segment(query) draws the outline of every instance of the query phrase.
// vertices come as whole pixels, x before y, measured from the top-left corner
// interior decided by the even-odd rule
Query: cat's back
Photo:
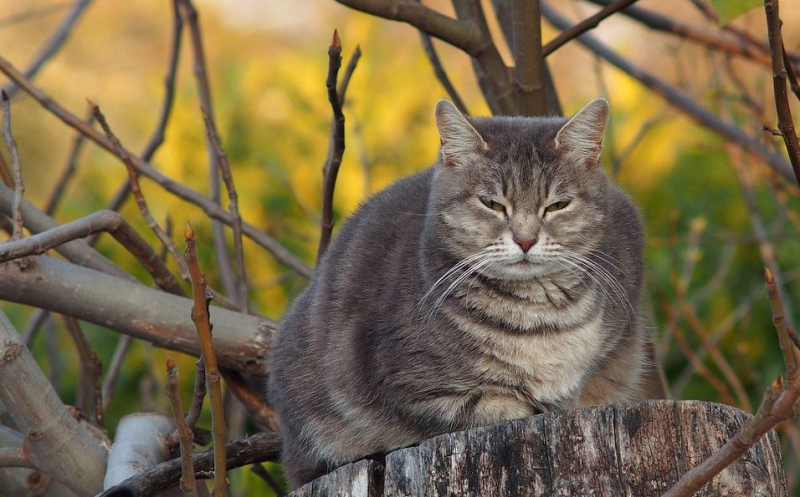
[[[377,296],[387,291],[389,283],[413,261],[426,220],[426,213],[431,181],[435,170],[431,168],[414,175],[401,179],[369,199],[342,225],[316,269],[310,285],[295,301],[286,314],[273,347],[273,371],[282,374],[284,368],[295,368],[292,358],[300,354],[308,358],[307,367],[328,350],[328,337],[330,330],[350,328],[345,321],[357,319],[370,311],[369,306],[377,305],[380,301]]]
[[[399,180],[369,199],[342,226],[317,269],[317,279],[321,279],[335,270],[346,270],[355,266],[362,266],[369,261],[382,261],[388,255],[394,252],[408,241],[418,240],[425,223],[427,206],[434,169],[430,168],[416,174]]]

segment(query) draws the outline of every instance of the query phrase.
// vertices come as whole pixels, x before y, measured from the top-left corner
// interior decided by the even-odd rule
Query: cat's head
[[[568,270],[569,262],[598,248],[606,228],[607,180],[599,162],[602,138],[609,114],[608,102],[603,99],[595,99],[570,118],[528,118],[520,117],[466,118],[448,100],[441,100],[436,107],[436,123],[441,137],[441,151],[430,203],[432,228],[440,241],[452,255],[460,259],[474,257],[471,264],[485,274],[503,279],[526,279],[562,270]]]

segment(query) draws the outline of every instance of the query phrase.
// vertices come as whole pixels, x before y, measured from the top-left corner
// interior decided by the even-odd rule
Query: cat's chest
[[[600,308],[580,323],[556,332],[525,335],[493,332],[472,323],[461,323],[476,342],[481,354],[473,368],[476,380],[476,388],[481,391],[481,399],[474,412],[478,425],[527,416],[552,407],[568,407],[574,405],[589,377],[603,353],[607,330],[603,326],[603,312]]]

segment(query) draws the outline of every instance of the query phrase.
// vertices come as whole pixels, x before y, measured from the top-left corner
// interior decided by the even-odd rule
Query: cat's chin
[[[523,259],[516,261],[497,265],[492,268],[492,276],[498,279],[517,281],[524,281],[533,279],[551,274],[554,270],[549,265],[541,262],[534,262],[527,259]]]

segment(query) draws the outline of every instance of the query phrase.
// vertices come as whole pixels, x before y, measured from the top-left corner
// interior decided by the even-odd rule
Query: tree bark
[[[458,433],[446,434],[388,454],[383,468],[371,461],[361,461],[341,468],[297,490],[292,495],[412,496],[487,495],[498,496],[555,495],[660,496],[684,473],[701,462],[740,430],[751,416],[733,407],[709,402],[660,400],[589,408],[546,414]],[[716,477],[695,495],[788,496],[778,439],[771,431],[744,455]],[[358,483],[370,481],[380,483],[377,489]]]

